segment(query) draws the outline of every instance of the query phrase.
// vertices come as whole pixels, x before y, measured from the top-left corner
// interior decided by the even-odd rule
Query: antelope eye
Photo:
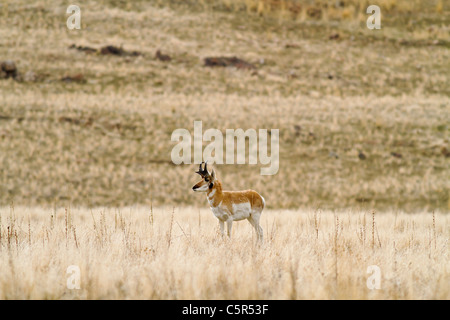
[[[205,179],[206,182],[209,182],[209,179]]]

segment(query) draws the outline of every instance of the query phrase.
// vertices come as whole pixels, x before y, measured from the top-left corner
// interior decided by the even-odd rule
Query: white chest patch
[[[215,217],[219,219],[219,220],[226,221],[229,219],[229,215],[227,211],[223,208],[221,208],[221,202],[217,207],[213,207],[211,204],[211,209]]]

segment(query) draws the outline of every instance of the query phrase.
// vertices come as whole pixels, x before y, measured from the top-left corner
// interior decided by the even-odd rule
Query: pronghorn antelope
[[[199,171],[195,171],[202,177],[202,180],[193,186],[193,190],[197,192],[206,192],[207,198],[213,213],[219,220],[219,224],[222,235],[224,234],[224,223],[227,222],[227,232],[229,237],[231,236],[232,222],[247,219],[256,231],[258,240],[263,241],[263,230],[259,224],[260,217],[265,205],[265,201],[263,197],[254,190],[234,191],[223,191],[221,183],[216,177],[214,169],[209,174],[206,162],[202,170],[202,163],[199,167]]]

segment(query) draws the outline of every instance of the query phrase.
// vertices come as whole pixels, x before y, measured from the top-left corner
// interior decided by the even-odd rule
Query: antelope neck
[[[208,190],[207,193],[207,198],[211,206],[214,207],[218,206],[222,200],[223,197],[221,185],[219,181],[215,181],[214,184],[213,188]]]

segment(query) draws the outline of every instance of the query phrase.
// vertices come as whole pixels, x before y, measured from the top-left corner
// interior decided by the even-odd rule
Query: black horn
[[[203,177],[206,177],[204,176],[209,175],[209,172],[207,170],[207,166],[206,162],[202,162],[199,166],[199,170],[195,172],[197,173]],[[203,169],[202,168],[202,164],[205,163],[205,165]]]

